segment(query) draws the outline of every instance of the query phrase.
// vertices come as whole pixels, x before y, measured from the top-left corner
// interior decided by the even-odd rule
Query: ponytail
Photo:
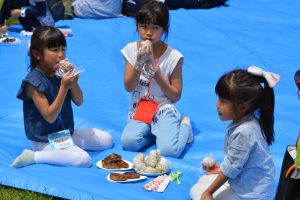
[[[259,116],[258,120],[265,138],[269,146],[270,145],[274,142],[274,135],[275,137],[274,128],[274,107],[275,103],[274,90],[271,88],[269,87],[264,78],[264,87],[261,101],[259,107]]]

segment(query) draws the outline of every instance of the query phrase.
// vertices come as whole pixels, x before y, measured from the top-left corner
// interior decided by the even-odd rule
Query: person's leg
[[[112,148],[113,144],[112,136],[108,133],[99,129],[93,128],[88,128],[86,129],[74,130],[74,132],[72,136],[74,143],[83,149],[88,150],[94,150],[98,151],[99,150],[103,150]]]
[[[85,167],[90,167],[92,162],[88,153],[83,150],[77,146],[73,146],[66,149],[60,150],[52,150],[49,143],[32,142],[33,151],[27,149],[23,151],[23,153],[15,159],[11,166],[18,168],[23,167],[34,164],[49,164],[61,166]]]
[[[73,19],[74,17],[72,6],[72,2],[74,1],[70,0],[65,0],[63,4],[64,4],[65,10],[64,15],[64,19]]]
[[[152,132],[156,137],[156,141],[157,149],[160,151],[161,155],[171,157],[179,157],[184,149],[188,140],[190,133],[190,127],[186,124],[181,123],[181,122],[180,118],[178,114],[176,114],[174,110],[168,110],[170,111],[166,111],[166,113],[161,115],[155,124],[153,125]]]
[[[150,129],[150,125],[147,124],[143,122],[138,121],[131,119],[127,124],[124,129],[121,137],[121,141],[123,149],[129,151],[138,151],[145,146],[154,142],[154,137],[151,133]]]
[[[203,175],[203,176],[199,178],[198,182],[194,185],[192,187],[190,190],[190,196],[193,200],[197,200],[201,199],[201,196],[202,194],[210,185],[216,178],[219,175],[215,174],[210,174],[212,175]],[[221,186],[213,195],[214,199],[217,200],[238,200],[238,198],[234,191],[231,189],[227,181],[226,183]]]
[[[25,31],[33,31],[33,29],[41,26],[40,22],[37,19],[37,18],[20,17],[18,18],[20,23]]]
[[[90,167],[92,162],[90,157],[89,154],[79,147],[75,145],[66,149],[60,150],[52,150],[50,144],[48,143],[44,143],[32,142],[33,150],[34,152],[35,150],[35,163],[38,164],[49,164],[61,166],[85,167]]]
[[[11,165],[11,167],[19,168],[34,164],[35,164],[35,160],[34,157],[35,155],[33,151],[28,149],[25,149],[13,162]]]

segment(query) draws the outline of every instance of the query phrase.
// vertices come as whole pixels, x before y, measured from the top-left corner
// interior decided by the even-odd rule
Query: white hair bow
[[[270,88],[274,88],[277,84],[279,82],[280,76],[277,74],[271,72],[267,72],[258,67],[254,66],[249,66],[247,71],[252,74],[256,76],[261,76],[265,78]]]

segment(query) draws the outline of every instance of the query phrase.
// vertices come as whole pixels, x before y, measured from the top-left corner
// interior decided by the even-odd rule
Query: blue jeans
[[[184,124],[181,124],[181,120],[176,116],[171,109],[164,114],[154,120],[150,125],[143,122],[131,119],[127,124],[124,129],[121,138],[121,142],[124,150],[131,151],[138,151],[145,146],[156,142],[157,148],[162,156],[174,157],[177,158],[180,156],[186,145],[190,130],[188,125]]]

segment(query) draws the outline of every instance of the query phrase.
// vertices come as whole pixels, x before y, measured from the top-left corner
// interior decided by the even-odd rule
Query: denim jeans
[[[143,122],[131,119],[127,124],[124,129],[121,138],[121,142],[124,150],[131,151],[138,151],[142,148],[152,143],[156,142],[157,150],[159,150],[162,156],[174,157],[176,158],[180,156],[186,145],[190,132],[190,128],[187,124],[182,124],[180,119],[176,115],[173,110],[169,110],[158,118],[154,120],[151,124],[147,124]]]

